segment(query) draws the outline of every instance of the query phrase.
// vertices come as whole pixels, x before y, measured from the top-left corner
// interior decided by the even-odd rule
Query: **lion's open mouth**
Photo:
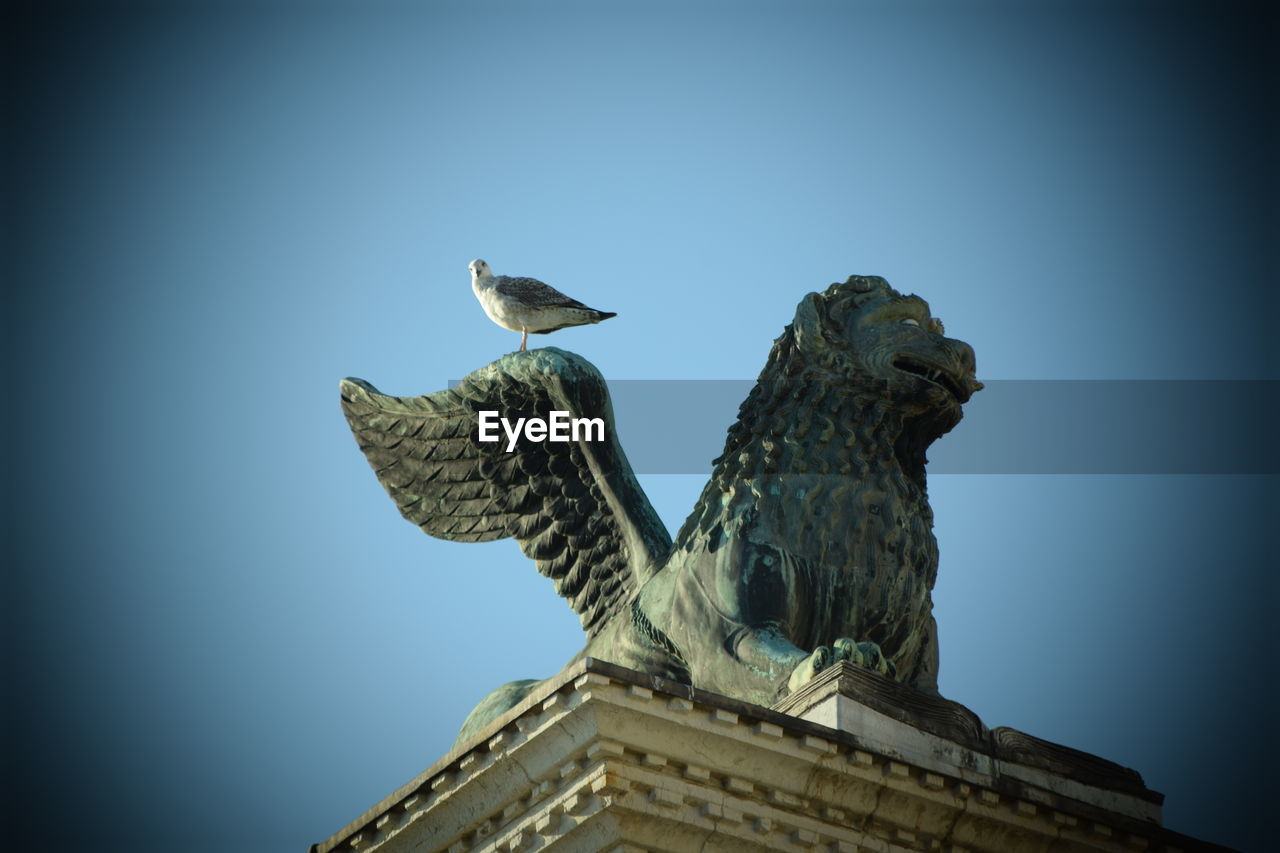
[[[890,362],[894,368],[920,377],[944,388],[961,403],[967,402],[971,395],[962,383],[958,382],[943,369],[905,355],[898,355]]]

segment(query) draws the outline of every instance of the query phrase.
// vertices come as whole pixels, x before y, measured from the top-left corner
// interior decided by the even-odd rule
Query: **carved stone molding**
[[[781,705],[800,715],[764,708],[587,658],[576,662],[476,735],[330,838],[312,847],[312,853],[359,851],[729,851],[804,850],[843,851],[1224,851],[1159,826],[1160,795],[1143,788],[1134,771],[1006,729],[989,732],[969,710],[931,695],[883,697],[878,691],[908,689],[850,666],[836,667]],[[814,720],[839,711],[862,727],[845,731]]]

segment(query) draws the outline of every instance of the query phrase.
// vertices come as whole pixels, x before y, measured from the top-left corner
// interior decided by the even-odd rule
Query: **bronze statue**
[[[616,438],[607,387],[599,372],[581,357],[552,348],[513,353],[467,376],[456,388],[416,398],[387,397],[360,379],[342,382],[342,405],[357,441],[404,516],[432,535],[461,542],[514,537],[580,616],[588,638],[582,654],[769,706],[839,659],[865,665],[921,690],[936,692],[938,659],[931,596],[939,562],[925,483],[926,449],[962,418],[962,406],[980,387],[970,346],[947,337],[923,300],[900,294],[879,277],[855,276],[802,299],[794,321],[776,341],[756,385],[742,406],[707,486],[674,543],[639,486]],[[564,440],[481,441],[479,412],[499,412],[506,420],[546,418],[553,410],[604,421],[603,438]],[[470,714],[459,737],[462,742],[528,693],[536,681],[518,681],[498,689]]]

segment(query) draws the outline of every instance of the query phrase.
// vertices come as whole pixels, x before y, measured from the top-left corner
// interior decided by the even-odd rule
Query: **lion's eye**
[[[906,318],[900,321],[902,325],[918,326],[920,325],[918,321],[912,318]]]

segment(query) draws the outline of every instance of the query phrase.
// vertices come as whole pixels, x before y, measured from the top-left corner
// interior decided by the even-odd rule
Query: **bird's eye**
[[[920,325],[918,321],[913,318],[905,318],[901,320],[901,324],[905,325],[916,326],[918,327]]]

